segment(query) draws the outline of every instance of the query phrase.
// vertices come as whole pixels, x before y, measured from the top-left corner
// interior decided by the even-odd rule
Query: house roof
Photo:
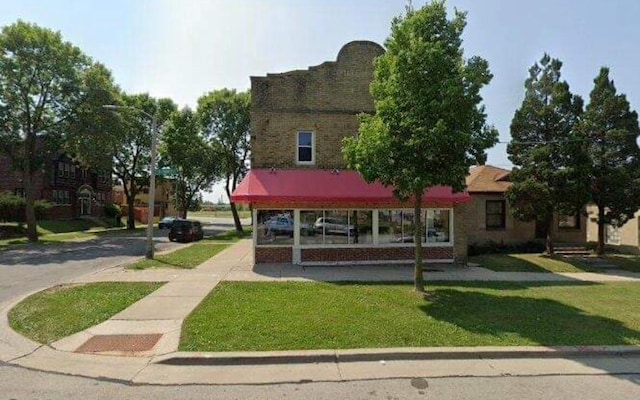
[[[270,204],[279,203],[290,206],[301,205],[321,205],[325,203],[354,207],[358,205],[367,206],[398,206],[402,205],[393,195],[393,189],[378,183],[367,183],[356,171],[342,170],[330,170],[302,169],[294,170],[252,169],[233,193],[230,199],[235,202],[261,204]],[[469,193],[453,193],[450,187],[437,186],[428,189],[423,196],[423,205],[430,205],[449,206],[470,201]]]
[[[511,185],[509,177],[511,171],[493,166],[487,165],[473,167],[466,179],[467,191],[470,193],[505,193]]]

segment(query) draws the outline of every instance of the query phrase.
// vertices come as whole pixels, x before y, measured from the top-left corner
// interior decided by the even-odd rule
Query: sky
[[[249,77],[304,68],[335,59],[342,45],[353,40],[371,40],[383,44],[389,33],[392,18],[403,13],[408,0],[108,0],[0,0],[0,27],[21,19],[62,32],[65,40],[72,42],[95,60],[103,63],[112,70],[115,80],[123,90],[130,93],[147,92],[156,97],[169,97],[182,106],[194,106],[200,96],[207,92],[225,87],[246,90],[250,87]],[[488,60],[494,79],[482,92],[489,122],[498,128],[503,143],[510,139],[509,125],[515,111],[521,105],[528,69],[546,53],[563,61],[562,78],[568,82],[572,91],[587,100],[600,67],[608,66],[619,92],[625,93],[634,109],[640,106],[640,90],[638,77],[640,70],[640,23],[640,0],[595,1],[591,0],[448,0],[448,8],[467,11],[467,25],[463,37],[466,58],[477,55]],[[506,153],[506,144],[500,143],[489,151],[488,164],[510,168]],[[204,198],[217,201],[223,192],[219,185]],[[421,7],[426,2],[413,0],[414,7]]]

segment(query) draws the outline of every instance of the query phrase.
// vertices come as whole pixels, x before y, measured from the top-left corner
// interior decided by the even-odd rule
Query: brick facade
[[[373,59],[384,52],[383,48],[376,43],[364,41],[347,43],[340,51],[336,62],[327,62],[307,70],[294,71],[251,78],[252,88],[251,128],[252,168],[320,168],[325,169],[344,168],[345,164],[341,151],[343,138],[356,135],[359,126],[357,118],[358,113],[374,113],[373,100],[369,92],[369,87],[373,77]],[[296,135],[299,130],[313,131],[315,135],[315,149],[316,161],[314,165],[302,166],[296,164]]]
[[[292,247],[255,247],[254,250],[254,261],[256,264],[271,263],[292,263]]]
[[[371,248],[323,248],[301,249],[301,258],[302,262],[329,262],[352,261],[366,262],[367,261],[397,261],[412,260],[414,257],[414,247],[373,247]],[[423,247],[423,256],[425,260],[453,260],[453,247]]]
[[[34,189],[35,199],[48,201],[53,204],[46,214],[46,219],[72,219],[81,216],[79,193],[82,188],[88,188],[91,193],[91,211],[89,215],[102,217],[104,205],[110,204],[112,200],[110,179],[100,179],[95,171],[89,170],[85,172],[69,158],[64,155],[60,154],[45,164],[42,170],[34,174]],[[24,191],[23,174],[11,168],[11,160],[5,156],[0,156],[0,192],[9,192],[13,193]],[[63,205],[54,205],[54,191],[69,191],[69,204]],[[60,162],[72,165],[73,169],[73,177],[70,171],[66,173],[59,174],[59,166]]]

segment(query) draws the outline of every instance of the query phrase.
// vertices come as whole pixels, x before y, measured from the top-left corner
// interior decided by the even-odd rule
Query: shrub
[[[105,206],[104,207],[104,215],[108,218],[112,218],[117,219],[115,218],[120,218],[122,214],[121,209],[117,204],[109,204]]]
[[[21,223],[26,221],[26,215],[25,211],[26,207],[26,201],[23,197],[15,195],[9,192],[2,192],[0,195],[0,222],[16,222]],[[52,206],[48,201],[42,200],[38,200],[34,202],[34,207],[36,215],[36,219],[45,219],[47,212]]]

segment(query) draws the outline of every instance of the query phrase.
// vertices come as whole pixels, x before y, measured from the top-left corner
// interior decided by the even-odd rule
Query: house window
[[[296,159],[298,164],[315,164],[314,139],[314,133],[310,131],[301,131],[297,133],[297,152]]]
[[[14,195],[20,197],[25,198],[25,190],[21,188],[16,188],[18,189],[14,189]]]
[[[578,215],[564,215],[560,214],[558,217],[558,228],[561,229],[580,229],[580,216]]]
[[[451,243],[451,233],[450,235],[451,227],[451,210],[447,209],[428,209],[426,215],[426,236],[424,241],[428,243]]]
[[[506,220],[506,204],[504,200],[486,200],[486,229],[490,230],[493,229],[504,229]]]
[[[620,228],[608,224],[606,225],[605,234],[605,240],[607,244],[619,245],[620,243]]]
[[[70,193],[69,191],[61,190],[53,190],[53,200],[54,204],[59,205],[69,205],[71,204]]]
[[[58,170],[57,174],[59,177],[63,177],[64,175],[65,168],[65,164],[62,162],[58,162]]]

